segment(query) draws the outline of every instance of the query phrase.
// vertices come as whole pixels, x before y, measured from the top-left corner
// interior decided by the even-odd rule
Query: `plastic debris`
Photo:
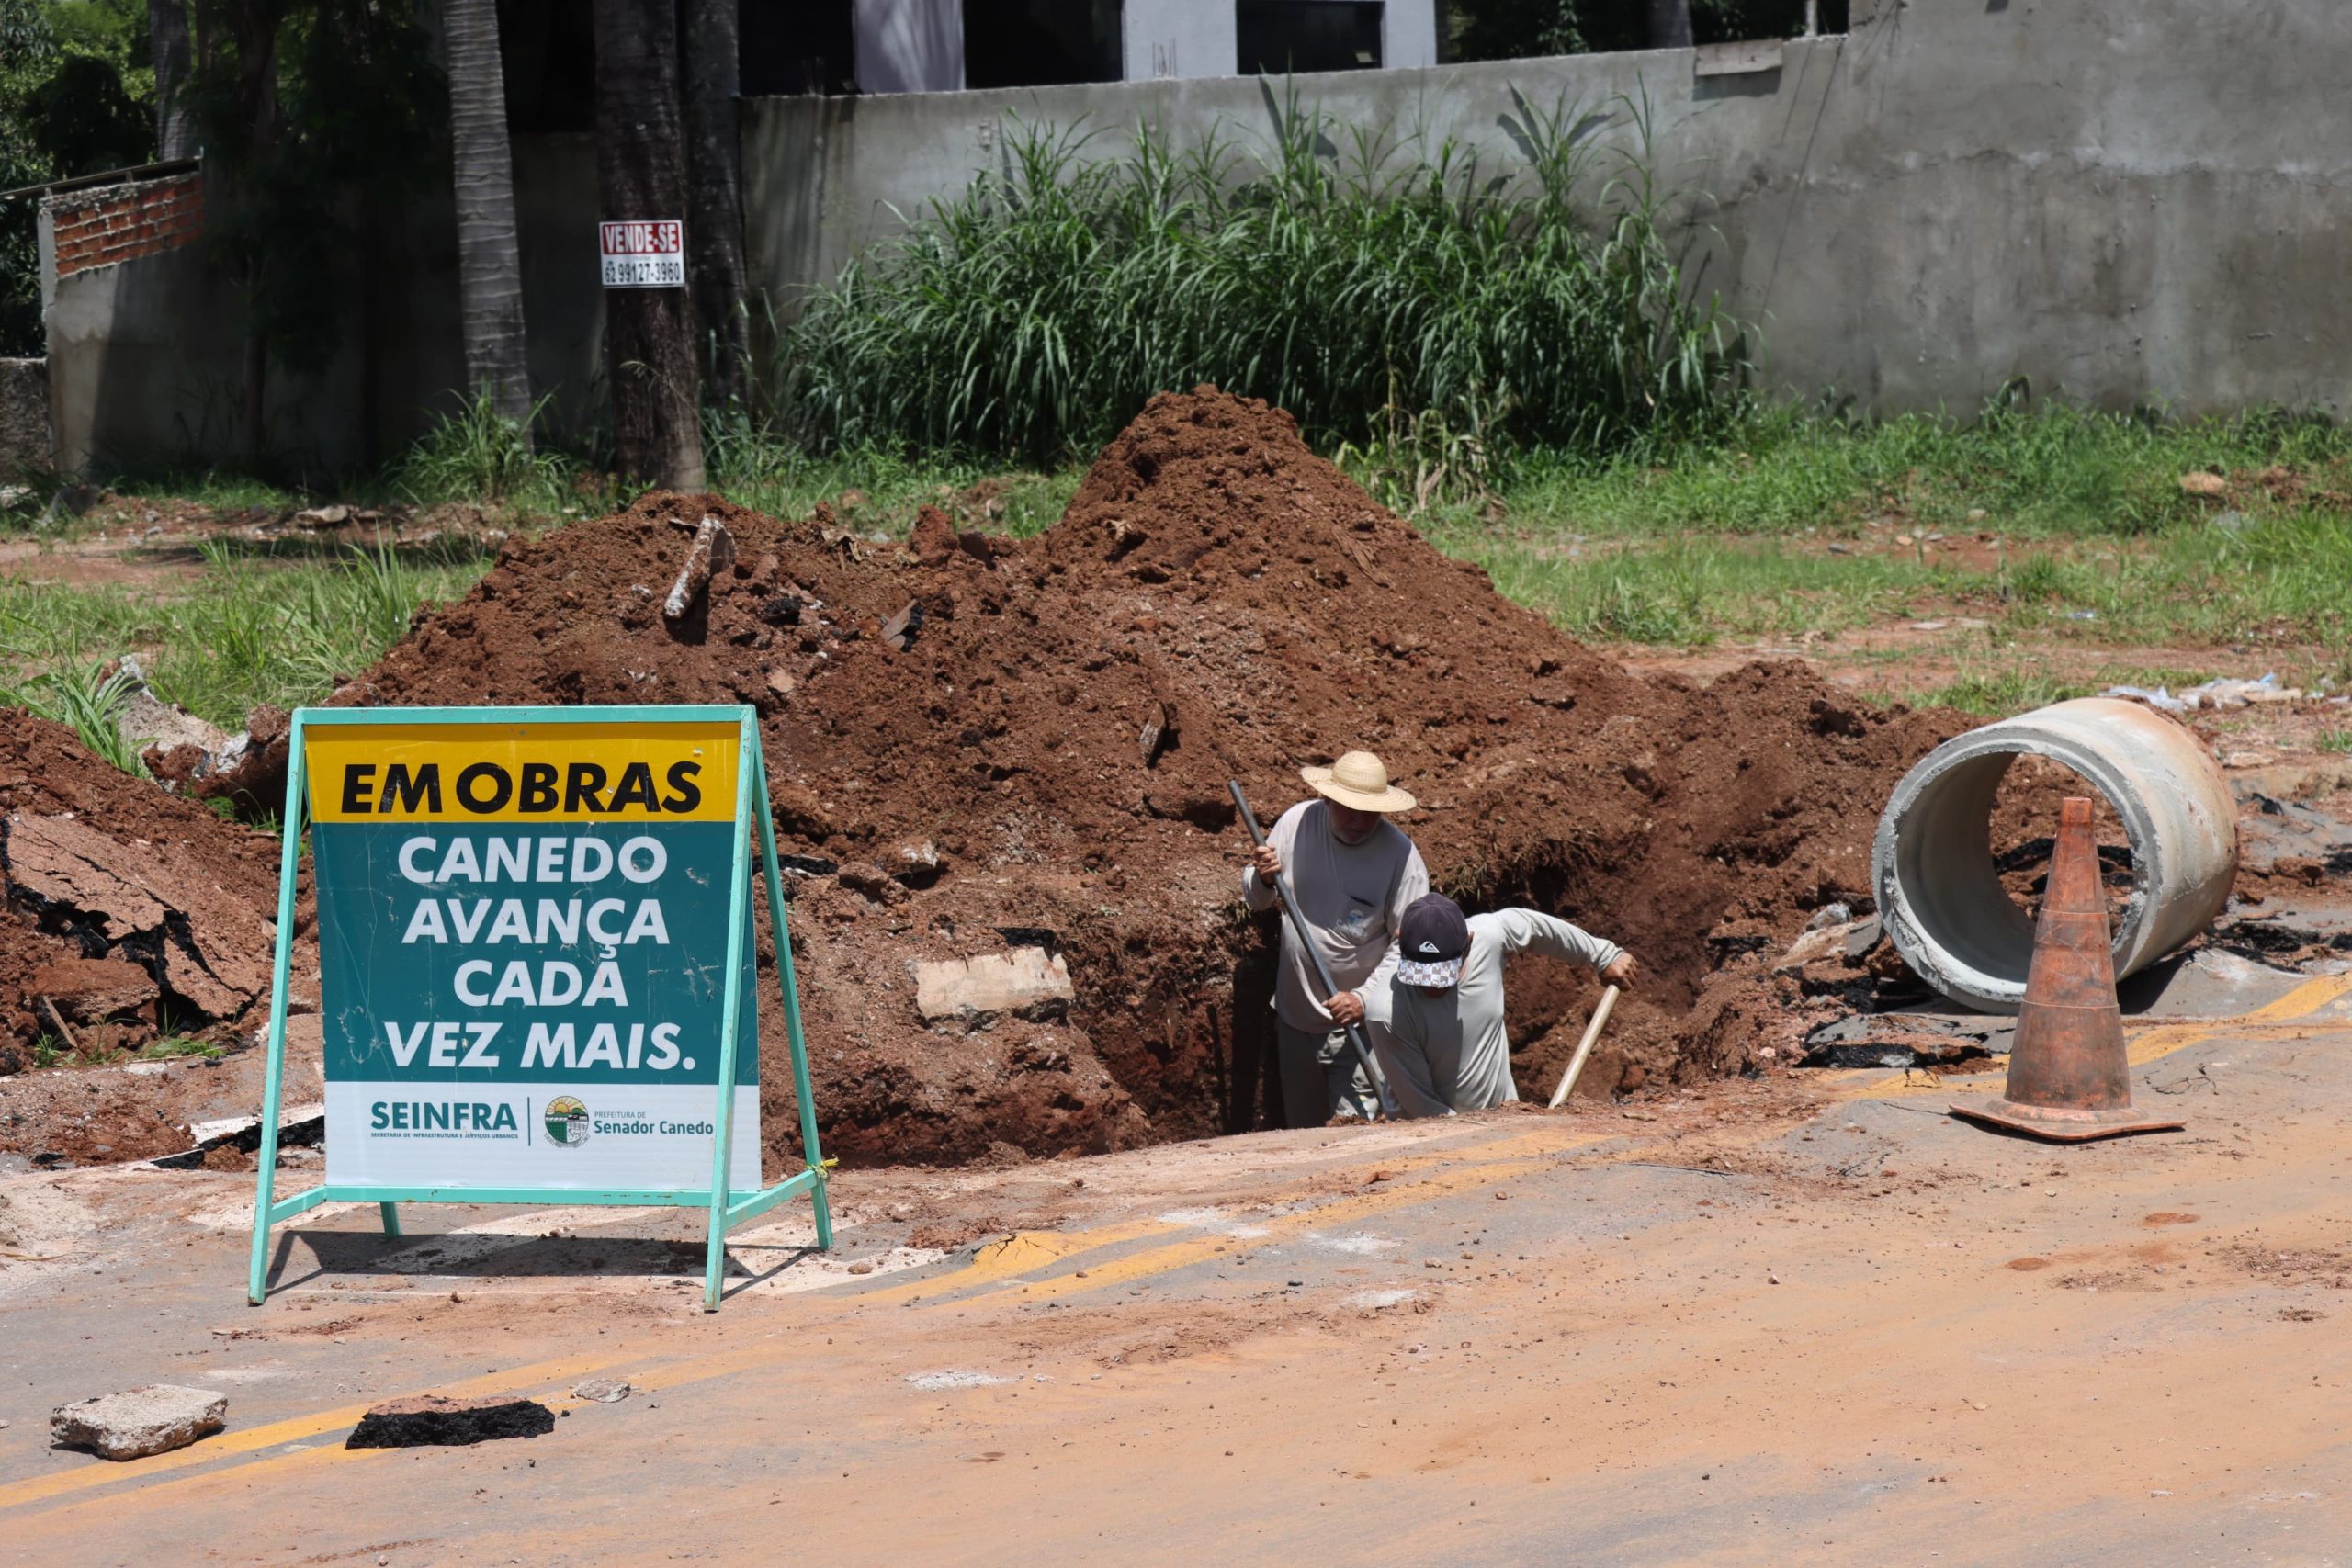
[[[2242,708],[2258,703],[2300,700],[2306,695],[2301,688],[2281,686],[2274,671],[2256,680],[2222,677],[2173,694],[2167,687],[2111,686],[2101,693],[2101,696],[2136,700],[2167,713],[2185,713],[2200,710],[2217,711]]]

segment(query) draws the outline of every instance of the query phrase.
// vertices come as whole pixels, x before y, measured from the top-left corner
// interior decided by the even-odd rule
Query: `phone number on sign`
[[[606,255],[602,258],[603,286],[606,288],[683,288],[686,284],[684,260],[679,255],[624,256]]]

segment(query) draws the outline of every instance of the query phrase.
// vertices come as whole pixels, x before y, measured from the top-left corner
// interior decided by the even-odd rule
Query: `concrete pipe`
[[[1903,777],[1884,810],[1873,843],[1873,885],[1885,930],[1915,973],[1945,997],[1978,1010],[2015,1014],[2020,1008],[2033,946],[2033,924],[2003,888],[1992,855],[1989,827],[1999,784],[2017,755],[2044,756],[2085,777],[2113,807],[2128,833],[2135,884],[2112,939],[2114,969],[2120,979],[2147,965],[2199,932],[2222,909],[2233,885],[2238,852],[2235,807],[2228,784],[2208,750],[2188,729],[2136,703],[2082,698],[1971,730],[1938,748]]]

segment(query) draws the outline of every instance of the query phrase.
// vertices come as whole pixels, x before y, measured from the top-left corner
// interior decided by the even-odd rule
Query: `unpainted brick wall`
[[[191,174],[170,178],[68,193],[47,200],[55,239],[55,275],[58,278],[184,246],[201,234],[205,217],[202,175]]]

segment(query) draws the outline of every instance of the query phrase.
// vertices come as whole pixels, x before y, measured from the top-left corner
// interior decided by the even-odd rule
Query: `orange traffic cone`
[[[2003,1098],[1955,1102],[1951,1113],[1987,1125],[2052,1141],[2079,1142],[2126,1134],[2180,1129],[2183,1121],[2137,1114],[2131,1104],[2128,1057],[2116,994],[2104,893],[2091,829],[2092,804],[2086,797],[2064,798]]]

